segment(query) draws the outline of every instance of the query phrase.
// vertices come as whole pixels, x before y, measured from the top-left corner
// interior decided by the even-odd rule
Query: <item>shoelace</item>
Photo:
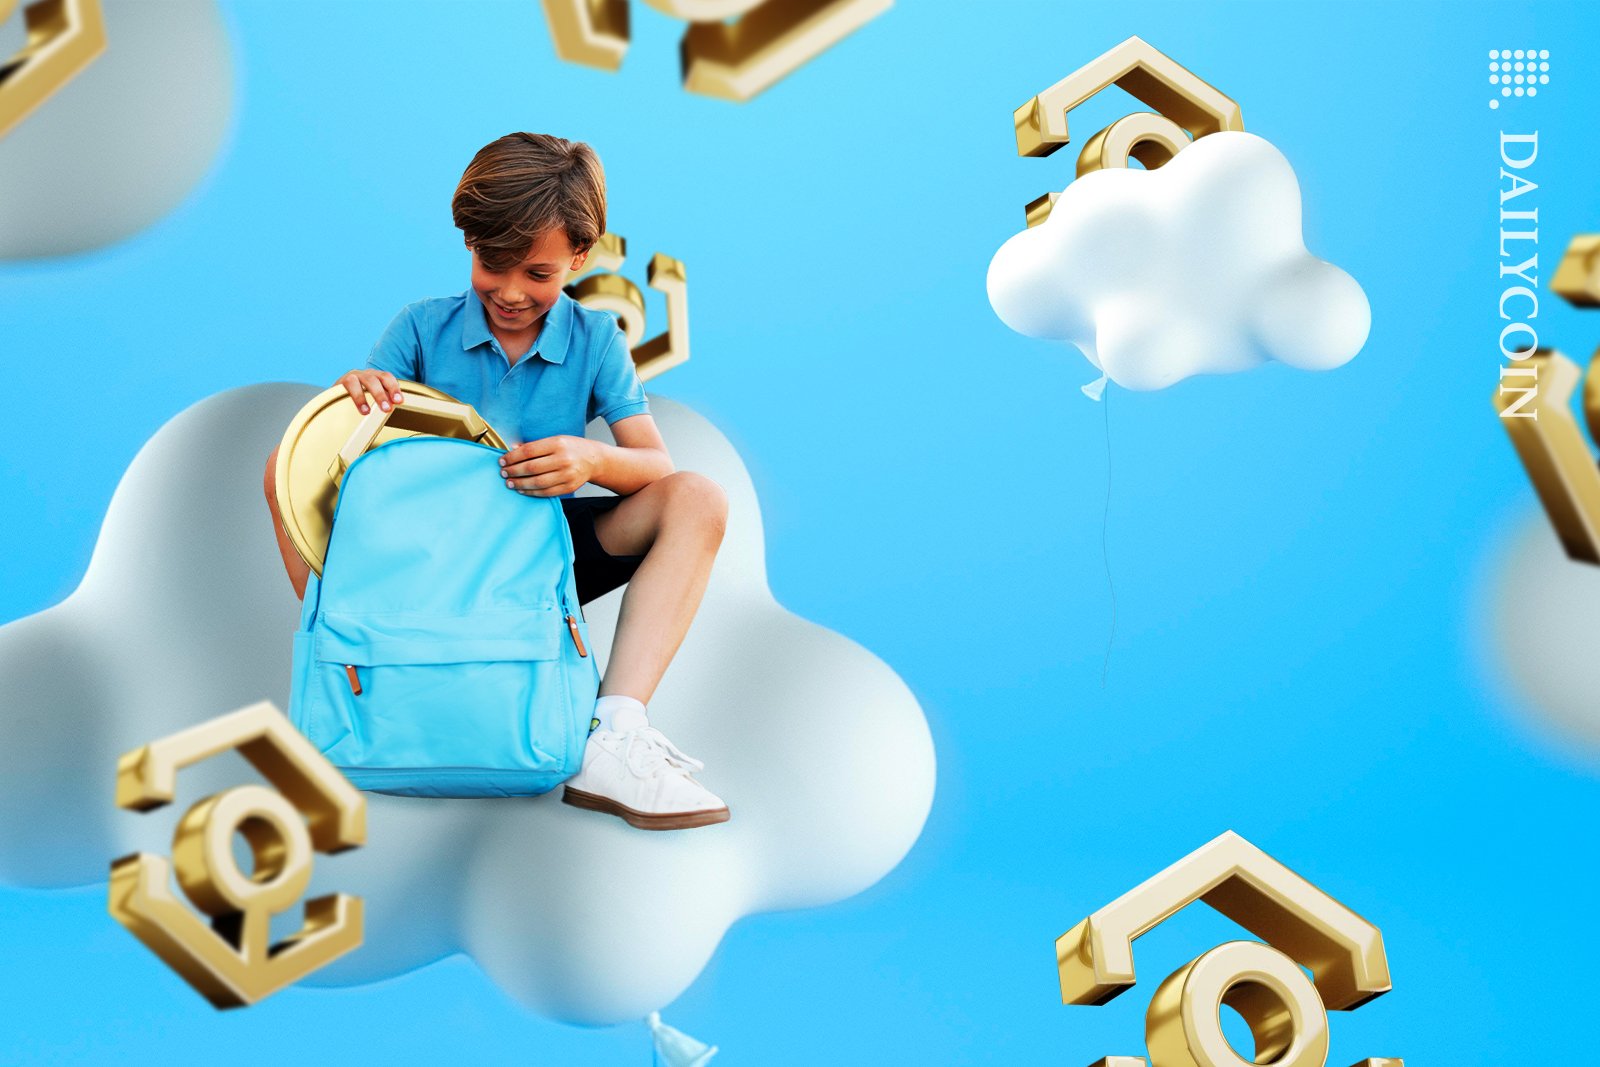
[[[622,760],[634,774],[640,777],[651,776],[664,770],[669,770],[687,775],[705,768],[702,762],[687,755],[653,727],[646,726],[633,729],[623,735],[626,741]]]

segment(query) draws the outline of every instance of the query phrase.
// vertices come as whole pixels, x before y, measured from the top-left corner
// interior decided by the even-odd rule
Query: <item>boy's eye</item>
[[[549,274],[533,272],[531,270],[528,275],[535,280],[541,282],[549,280],[550,276]]]

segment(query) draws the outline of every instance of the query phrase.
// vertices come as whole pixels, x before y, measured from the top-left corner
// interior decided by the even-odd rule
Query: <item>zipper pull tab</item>
[[[565,617],[566,622],[573,642],[581,657],[587,657],[587,651],[580,637],[575,617],[569,613]]]
[[[347,679],[353,695],[361,695],[362,690],[355,666],[350,664],[345,664],[345,668]]]

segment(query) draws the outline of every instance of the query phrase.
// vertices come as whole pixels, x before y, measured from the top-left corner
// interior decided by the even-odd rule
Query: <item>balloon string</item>
[[[1102,689],[1106,686],[1113,643],[1116,631],[1117,613],[1117,603],[1109,556],[1108,537],[1109,509],[1111,498],[1111,440],[1109,428],[1109,389],[1101,399],[1104,418],[1106,453],[1106,488],[1102,524],[1102,553],[1111,604],[1110,624],[1102,671]]]

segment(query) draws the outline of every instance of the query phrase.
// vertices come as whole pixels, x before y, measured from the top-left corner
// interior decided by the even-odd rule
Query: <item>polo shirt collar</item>
[[[531,353],[553,364],[562,364],[569,348],[572,325],[571,298],[563,291],[555,304],[546,314],[541,331]],[[495,341],[487,321],[486,310],[476,292],[470,289],[463,295],[468,306],[463,317],[462,346],[465,351]]]

